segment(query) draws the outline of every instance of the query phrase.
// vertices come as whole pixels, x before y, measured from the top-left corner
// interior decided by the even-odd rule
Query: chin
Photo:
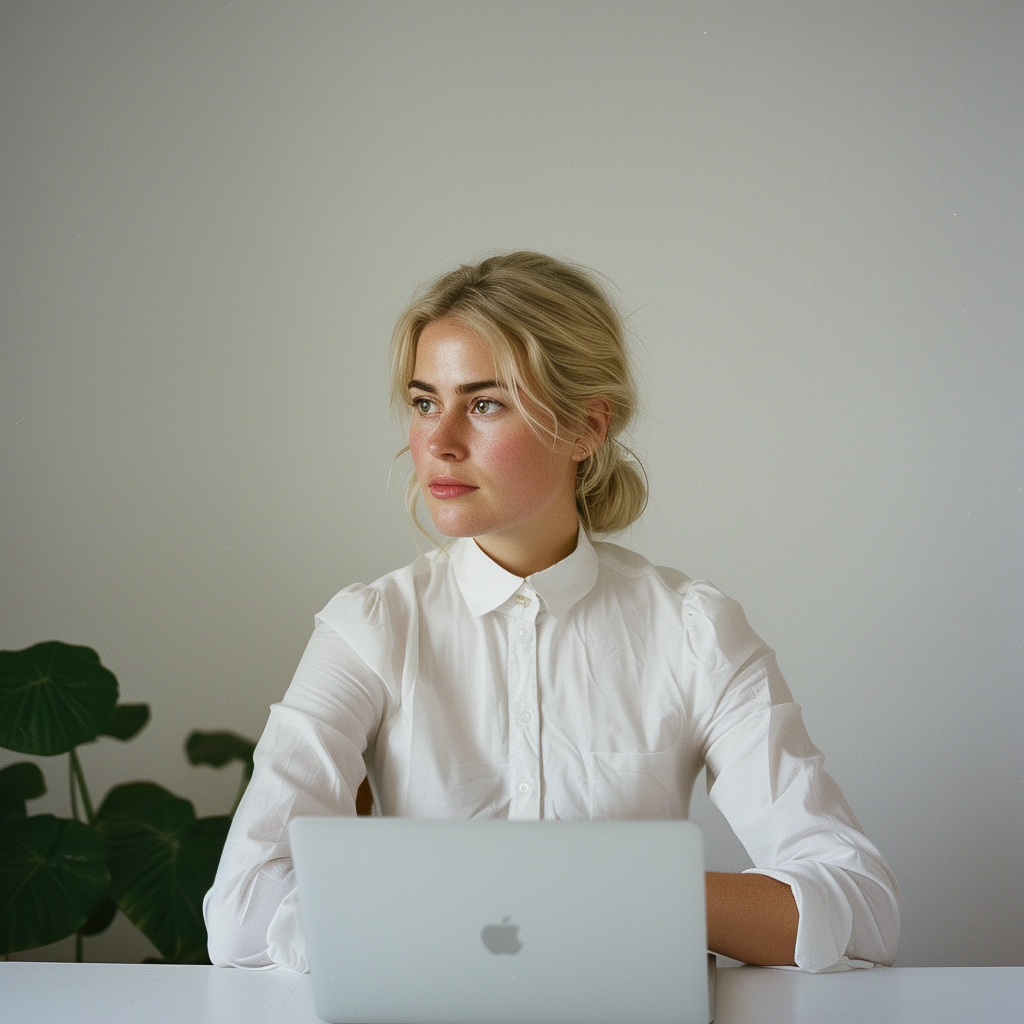
[[[476,536],[480,531],[477,525],[461,521],[459,517],[436,516],[431,513],[431,520],[435,530],[444,537],[455,538]]]

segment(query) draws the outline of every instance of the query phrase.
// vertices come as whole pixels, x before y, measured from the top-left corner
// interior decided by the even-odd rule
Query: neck
[[[499,535],[486,535],[474,538],[477,545],[495,562],[509,573],[524,578],[548,568],[572,554],[576,548],[578,540],[578,522],[570,534],[554,538],[549,538],[542,544],[521,545],[507,540]]]

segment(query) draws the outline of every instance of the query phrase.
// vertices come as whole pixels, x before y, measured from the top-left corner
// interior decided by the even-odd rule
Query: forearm
[[[799,915],[793,892],[789,885],[765,875],[707,872],[706,877],[708,948],[712,951],[751,964],[762,966],[794,966]]]

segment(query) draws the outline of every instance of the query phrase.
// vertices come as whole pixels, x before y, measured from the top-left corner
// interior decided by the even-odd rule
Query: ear
[[[584,425],[584,430],[576,440],[576,453],[573,457],[578,461],[582,461],[595,451],[604,443],[613,413],[613,408],[611,402],[602,396],[591,400],[588,404]]]

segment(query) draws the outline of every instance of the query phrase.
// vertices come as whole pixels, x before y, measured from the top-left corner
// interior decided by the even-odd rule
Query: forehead
[[[447,318],[432,322],[423,329],[417,341],[414,360],[413,376],[420,380],[438,378],[444,380],[458,381],[492,379],[496,376],[496,362],[491,347],[478,333],[457,320]]]

